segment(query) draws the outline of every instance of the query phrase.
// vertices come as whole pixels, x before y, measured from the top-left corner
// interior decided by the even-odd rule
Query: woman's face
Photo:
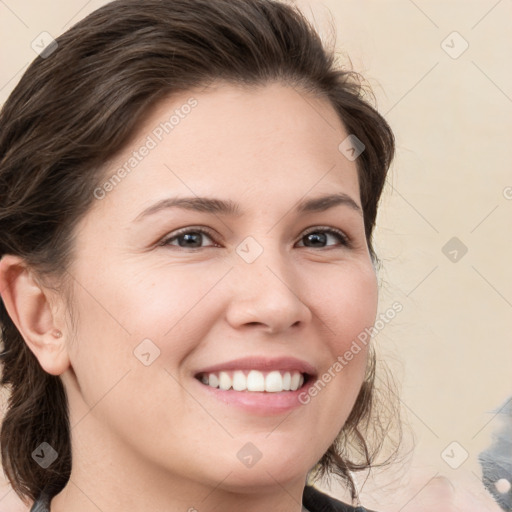
[[[367,358],[365,345],[347,362],[345,355],[358,335],[374,323],[377,309],[377,281],[366,244],[356,164],[339,146],[348,136],[331,105],[285,86],[276,84],[249,90],[226,85],[195,93],[182,93],[157,105],[127,149],[110,162],[92,208],[77,227],[76,258],[71,267],[76,317],[76,340],[67,344],[71,367],[62,375],[69,395],[74,457],[88,458],[89,469],[102,459],[121,476],[123,468],[141,472],[141,480],[173,477],[232,490],[302,480],[335,439],[350,413],[363,380]],[[309,375],[298,391],[278,390],[303,382],[295,373]],[[307,389],[325,374],[330,374],[316,393]],[[270,391],[240,391],[248,383],[252,390],[268,384]],[[343,200],[319,202],[319,198],[336,194]]]

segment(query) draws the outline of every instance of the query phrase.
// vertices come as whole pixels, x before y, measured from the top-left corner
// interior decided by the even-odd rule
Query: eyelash
[[[159,242],[158,246],[176,247],[180,249],[187,249],[186,247],[172,246],[169,243],[183,235],[191,233],[200,233],[206,235],[215,243],[216,243],[213,235],[211,231],[204,228],[187,227],[177,231],[166,237]],[[352,246],[350,239],[342,232],[334,228],[318,226],[306,232],[301,236],[300,241],[309,234],[322,232],[336,236],[341,241],[340,245],[347,248],[351,248]],[[207,248],[205,247],[188,248],[192,251]],[[324,249],[331,246],[327,246],[319,249]],[[315,247],[308,247],[313,249]]]

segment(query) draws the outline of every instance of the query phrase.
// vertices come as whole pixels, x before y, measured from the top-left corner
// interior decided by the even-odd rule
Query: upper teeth
[[[247,372],[239,371],[230,372],[222,371],[218,373],[210,373],[201,375],[201,381],[209,386],[226,390],[232,389],[236,391],[270,392],[295,391],[303,385],[304,381],[304,377],[299,371],[283,372],[278,371],[264,372],[256,370],[251,370]]]

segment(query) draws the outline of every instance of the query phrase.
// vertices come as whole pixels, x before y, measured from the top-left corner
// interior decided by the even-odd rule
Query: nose
[[[267,333],[272,334],[286,331],[290,327],[298,328],[307,324],[312,319],[312,313],[301,295],[301,289],[297,286],[300,281],[294,273],[292,268],[281,255],[274,254],[267,248],[257,260],[251,263],[247,263],[243,260],[237,261],[235,270],[231,274],[231,297],[226,315],[228,323],[235,329],[239,329],[249,326],[260,329]]]

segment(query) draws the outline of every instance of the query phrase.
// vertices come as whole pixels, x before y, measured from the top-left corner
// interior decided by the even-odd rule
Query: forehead
[[[255,88],[241,87],[228,84],[215,84],[206,89],[179,93],[160,101],[147,115],[131,142],[105,169],[103,184],[109,185],[105,199],[97,202],[99,208],[113,207],[132,210],[145,207],[167,195],[222,195],[238,201],[259,197],[262,202],[297,200],[312,192],[324,193],[347,192],[359,203],[358,181],[356,163],[346,158],[339,148],[340,144],[348,135],[339,117],[330,103],[290,86],[276,83]]]

